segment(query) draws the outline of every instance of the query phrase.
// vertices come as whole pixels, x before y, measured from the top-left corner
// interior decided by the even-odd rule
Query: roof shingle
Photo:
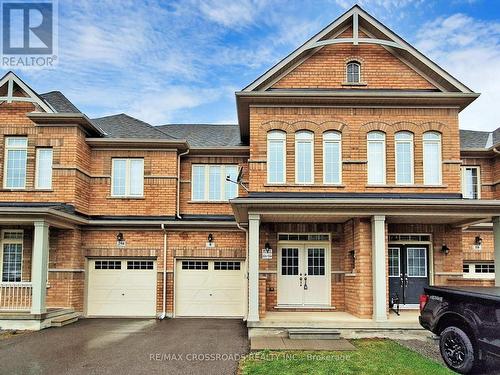
[[[151,139],[168,139],[175,140],[176,138],[165,133],[145,122],[122,113],[122,114],[107,116],[99,118],[95,118],[91,120],[93,124],[104,132],[106,137],[113,138],[128,138]]]
[[[53,91],[45,93],[38,95],[49,104],[59,113],[81,113],[80,111],[65,95],[58,91]]]
[[[238,124],[227,124],[223,125],[217,124],[169,124],[158,126],[156,128],[167,134],[176,138],[186,139],[191,147],[225,147],[246,146],[241,142],[240,131]]]

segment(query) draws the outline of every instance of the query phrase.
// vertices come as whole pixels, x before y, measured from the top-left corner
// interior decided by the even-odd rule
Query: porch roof
[[[247,197],[243,197],[230,200],[237,223],[247,223],[249,214],[260,214],[262,222],[332,222],[341,223],[355,217],[385,216],[388,223],[447,224],[464,227],[472,224],[491,221],[493,217],[500,216],[500,201],[490,200],[471,200],[458,198],[453,194],[362,194],[348,195],[323,193],[315,194],[310,193],[299,196],[295,193],[252,193]]]

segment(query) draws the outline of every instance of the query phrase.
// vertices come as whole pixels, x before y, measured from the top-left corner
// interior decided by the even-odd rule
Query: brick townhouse
[[[458,114],[479,96],[356,5],[236,94],[238,125],[189,124],[153,126],[124,114],[90,119],[60,92],[38,93],[11,71],[0,80],[1,183],[0,202],[1,251],[0,258],[0,326],[36,329],[85,317],[238,317],[246,320],[253,333],[296,326],[307,321],[318,327],[407,328],[416,326],[415,312],[424,285],[500,285],[500,271],[493,260],[500,257],[500,129],[490,132],[459,130]]]

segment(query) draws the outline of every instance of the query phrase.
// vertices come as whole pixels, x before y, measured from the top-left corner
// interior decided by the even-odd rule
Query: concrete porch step
[[[81,314],[77,312],[73,312],[68,314],[58,316],[52,319],[51,320],[51,327],[60,327],[73,323],[77,321],[81,315]]]
[[[336,330],[332,329],[318,328],[314,329],[309,328],[305,329],[288,329],[288,337],[291,339],[314,340],[335,340],[340,339],[340,332]]]

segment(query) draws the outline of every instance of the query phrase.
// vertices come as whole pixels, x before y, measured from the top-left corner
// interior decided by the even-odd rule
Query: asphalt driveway
[[[162,321],[131,319],[86,319],[62,328],[52,328],[33,333],[0,340],[0,374],[48,374],[52,375],[63,374],[170,374],[234,374],[240,356],[248,352],[249,348],[246,329],[242,320],[212,319],[175,319]]]

